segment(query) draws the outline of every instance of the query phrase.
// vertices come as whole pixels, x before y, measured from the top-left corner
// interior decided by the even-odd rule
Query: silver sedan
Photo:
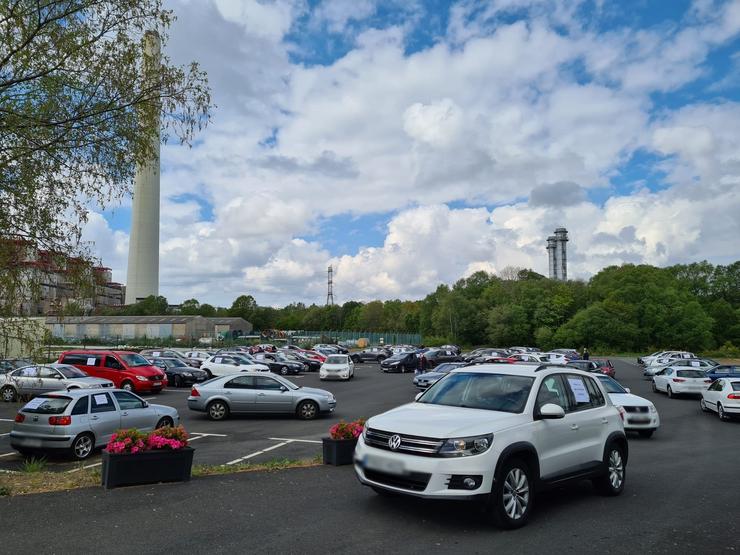
[[[61,391],[37,396],[21,408],[17,414],[9,437],[11,446],[24,455],[38,451],[53,452],[67,452],[76,459],[85,459],[98,447],[106,445],[113,433],[120,429],[136,428],[142,431],[150,431],[160,427],[179,425],[180,419],[177,410],[167,406],[150,404],[131,392],[117,389],[94,390],[86,389],[77,389],[70,391]]]
[[[94,389],[103,388],[113,388],[114,384],[111,380],[89,376],[84,372],[71,365],[54,363],[46,365],[34,365],[26,366],[0,376],[0,398],[7,402],[13,402],[20,396],[32,396],[64,389],[68,390],[82,388]]]
[[[194,386],[188,399],[189,409],[206,413],[211,420],[223,420],[233,413],[286,413],[295,414],[298,418],[306,420],[314,419],[321,413],[333,412],[336,406],[336,400],[331,392],[325,390],[298,386],[286,379],[270,373],[244,372],[239,374],[223,376]]]

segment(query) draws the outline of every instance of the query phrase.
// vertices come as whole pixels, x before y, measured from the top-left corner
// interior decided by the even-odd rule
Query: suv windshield
[[[138,354],[118,354],[119,358],[124,361],[125,364],[130,367],[150,366],[150,363],[142,356]]]
[[[329,356],[326,361],[326,364],[345,364],[347,361],[347,357],[345,356]]]
[[[598,378],[608,393],[626,394],[627,392],[620,384],[608,376],[602,375],[598,375]]]
[[[535,378],[530,377],[501,374],[475,373],[467,373],[461,372],[451,374],[431,387],[418,401],[422,403],[434,404],[516,413],[522,413]]]

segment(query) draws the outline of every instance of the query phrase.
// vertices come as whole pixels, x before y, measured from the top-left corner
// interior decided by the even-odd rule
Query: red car
[[[590,359],[594,362],[599,366],[599,371],[607,375],[612,378],[615,378],[616,372],[614,367],[612,363],[609,359]]]
[[[159,393],[166,385],[167,381],[166,374],[159,368],[153,365],[138,353],[123,351],[79,350],[62,352],[57,362],[72,365],[92,376],[111,380],[117,388],[137,392],[144,392]]]
[[[566,366],[577,368],[586,372],[601,373],[613,378],[615,377],[615,370],[611,362],[606,359],[594,359],[590,360],[583,360],[569,361]]]

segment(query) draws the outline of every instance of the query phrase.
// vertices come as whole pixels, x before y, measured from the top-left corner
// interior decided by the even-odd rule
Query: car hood
[[[168,406],[156,404],[150,404],[149,407],[154,408],[158,415],[178,416],[178,412],[175,408]]]
[[[633,394],[609,393],[609,397],[613,404],[619,406],[651,406],[653,403],[646,399]]]
[[[71,384],[71,383],[89,386],[94,385],[98,386],[106,384],[110,384],[114,383],[110,380],[102,378],[90,377],[81,377],[77,378],[66,378],[64,381]]]
[[[428,373],[424,373],[417,376],[418,379],[432,379],[437,380],[447,375],[446,373],[440,372],[426,372]]]
[[[140,375],[149,377],[152,376],[159,376],[165,373],[163,370],[156,366],[151,365],[149,366],[141,366],[131,367],[130,370]]]
[[[370,418],[368,422],[368,427],[390,432],[436,438],[447,438],[471,436],[480,434],[493,433],[521,424],[527,418],[521,414],[514,414],[487,410],[435,405],[415,402],[404,405]]]
[[[333,394],[329,391],[317,388],[306,387],[302,387],[297,390],[294,390],[294,393],[299,394],[307,394],[319,396],[328,396],[333,397]]]
[[[233,367],[239,371],[268,371],[271,369],[266,364],[260,363],[255,364],[241,364],[237,367]]]
[[[322,366],[323,369],[345,369],[349,368],[349,364],[348,363],[336,364],[328,364],[324,363]]]

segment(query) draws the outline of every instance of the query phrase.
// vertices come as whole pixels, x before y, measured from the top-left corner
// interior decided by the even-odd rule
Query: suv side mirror
[[[630,394],[628,393],[632,393],[631,392],[630,388],[624,388],[626,392],[626,393]]]
[[[564,409],[560,406],[553,403],[547,403],[540,408],[539,413],[539,419],[559,419],[564,418],[565,414]]]
[[[418,401],[421,396],[422,396],[424,392],[420,392],[415,395],[415,401]]]
[[[288,391],[288,388],[286,386],[282,385],[280,388],[281,393],[282,392],[284,392]]]

